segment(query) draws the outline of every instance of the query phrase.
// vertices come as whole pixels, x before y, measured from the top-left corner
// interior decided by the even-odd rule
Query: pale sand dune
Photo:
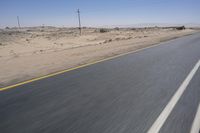
[[[189,34],[196,32],[195,30],[185,29],[187,30],[176,30],[171,28],[165,29],[160,28],[136,29],[125,29],[115,30],[111,28],[109,32],[101,33],[100,34],[99,29],[91,28],[87,28],[83,29],[83,33],[80,37],[79,34],[78,29],[74,28],[67,28],[39,27],[34,28],[22,28],[19,33],[16,29],[11,29],[5,30],[0,32],[0,87],[15,83],[26,80],[32,78],[44,75],[57,71],[77,66],[86,63],[104,58],[129,51],[136,50],[140,48],[146,47],[162,41]]]

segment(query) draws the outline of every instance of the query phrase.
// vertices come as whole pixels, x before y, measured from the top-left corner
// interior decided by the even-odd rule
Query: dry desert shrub
[[[116,27],[113,29],[119,31],[121,29],[118,27]]]
[[[180,26],[182,27],[176,27],[176,30],[185,30],[186,29],[185,26]]]
[[[101,33],[109,32],[109,30],[107,29],[101,28],[100,30],[100,34]]]
[[[112,42],[112,39],[107,39],[109,40],[106,40],[102,43],[107,43]]]

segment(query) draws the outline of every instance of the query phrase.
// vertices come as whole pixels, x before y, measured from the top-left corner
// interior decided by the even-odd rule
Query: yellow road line
[[[132,51],[117,55],[103,59],[89,63],[82,65],[72,68],[64,70],[50,74],[36,78],[32,79],[22,82],[12,85],[6,87],[0,88],[0,91],[3,91],[16,87],[26,84],[36,81],[47,78],[61,74],[71,71],[81,68],[89,66],[95,64],[105,61],[120,57],[126,55],[137,52],[147,49],[158,46],[159,45],[161,45],[159,44],[161,43],[157,44],[147,47]]]

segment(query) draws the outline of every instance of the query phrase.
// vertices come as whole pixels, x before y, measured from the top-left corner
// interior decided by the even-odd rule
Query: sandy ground
[[[55,72],[61,70],[74,67],[80,65],[122,53],[135,50],[156,44],[157,43],[167,40],[185,35],[191,34],[198,31],[189,29],[183,30],[178,30],[171,28],[149,28],[133,29],[129,28],[119,29],[109,29],[109,31],[104,33],[100,33],[99,29],[91,28],[84,28],[82,36],[79,35],[78,29],[74,28],[65,28],[43,27],[34,27],[32,28],[23,28],[19,31],[16,29],[8,29],[0,30],[0,87],[6,86],[12,84],[33,78]]]

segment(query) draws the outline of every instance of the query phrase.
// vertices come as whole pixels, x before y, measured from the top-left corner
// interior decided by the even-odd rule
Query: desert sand
[[[0,29],[0,87],[2,87],[23,81],[44,75],[58,71],[70,68],[98,60],[113,56],[118,54],[136,50],[142,48],[157,44],[160,42],[178,37],[191,34],[198,31],[192,29],[178,30],[174,28],[161,28],[157,27],[151,28],[122,28],[106,29],[105,32],[101,33],[99,28],[84,28],[81,37],[79,34],[79,30],[76,28],[66,28],[44,27],[30,27],[28,28],[23,28],[19,29],[15,28]]]

